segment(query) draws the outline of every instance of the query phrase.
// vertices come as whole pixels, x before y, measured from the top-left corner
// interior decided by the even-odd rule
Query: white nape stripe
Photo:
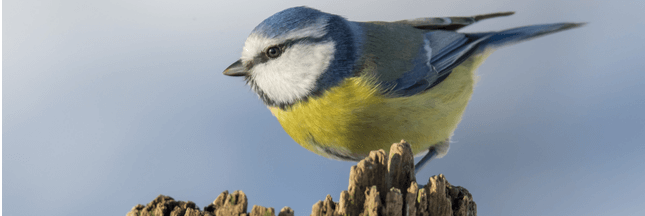
[[[304,38],[308,37],[315,38],[319,38],[323,37],[327,33],[324,28],[325,24],[321,24],[319,25],[311,26],[304,28],[288,32],[283,38],[286,39]]]

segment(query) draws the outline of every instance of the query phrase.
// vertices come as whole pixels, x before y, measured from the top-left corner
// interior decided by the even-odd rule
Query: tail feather
[[[516,12],[498,12],[496,13],[484,14],[466,17],[429,17],[406,20],[397,21],[394,23],[400,23],[412,26],[415,28],[427,30],[443,30],[456,31],[464,27],[475,23],[482,20],[493,18],[513,15]]]
[[[514,11],[510,11],[508,12],[499,12],[495,13],[485,14],[476,15],[472,17],[475,21],[478,21],[486,19],[494,18],[498,17],[509,16],[515,14],[515,12]]]
[[[505,46],[511,45],[539,37],[545,35],[578,27],[585,25],[587,23],[557,23],[553,24],[547,24],[527,26],[505,30],[498,32],[476,33],[467,34],[470,38],[476,38],[489,37],[481,42],[479,47],[481,50],[492,49],[496,49]]]

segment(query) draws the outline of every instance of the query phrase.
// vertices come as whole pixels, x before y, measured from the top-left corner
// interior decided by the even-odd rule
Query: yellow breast
[[[326,157],[345,160],[359,160],[368,155],[371,150],[381,149],[388,150],[391,144],[404,139],[412,145],[412,149],[415,154],[426,150],[431,146],[450,138],[457,126],[472,94],[475,81],[474,71],[488,55],[482,54],[470,58],[455,69],[443,82],[424,92],[416,95],[405,97],[393,97],[382,94],[383,90],[376,85],[373,79],[368,76],[355,77],[346,79],[343,83],[326,91],[323,95],[295,104],[286,110],[273,107],[268,107],[281,124],[286,132],[298,143],[309,150]]]

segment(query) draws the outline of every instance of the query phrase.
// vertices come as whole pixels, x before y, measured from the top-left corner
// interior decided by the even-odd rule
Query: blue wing
[[[544,35],[577,27],[584,25],[584,23],[559,23],[555,24],[550,24],[521,27],[497,32],[492,32],[469,34],[458,33],[453,31],[438,30],[430,31],[425,34],[426,46],[422,49],[413,61],[414,68],[411,70],[402,74],[399,78],[391,82],[383,83],[389,90],[389,92],[396,96],[410,96],[427,90],[438,84],[446,78],[452,71],[456,67],[473,55],[481,53],[488,49],[495,49],[500,47],[517,43],[538,37]]]

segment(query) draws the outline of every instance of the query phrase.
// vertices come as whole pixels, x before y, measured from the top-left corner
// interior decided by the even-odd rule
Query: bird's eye
[[[266,55],[271,58],[276,58],[280,56],[281,54],[281,50],[278,46],[274,46],[269,48],[266,50]]]

